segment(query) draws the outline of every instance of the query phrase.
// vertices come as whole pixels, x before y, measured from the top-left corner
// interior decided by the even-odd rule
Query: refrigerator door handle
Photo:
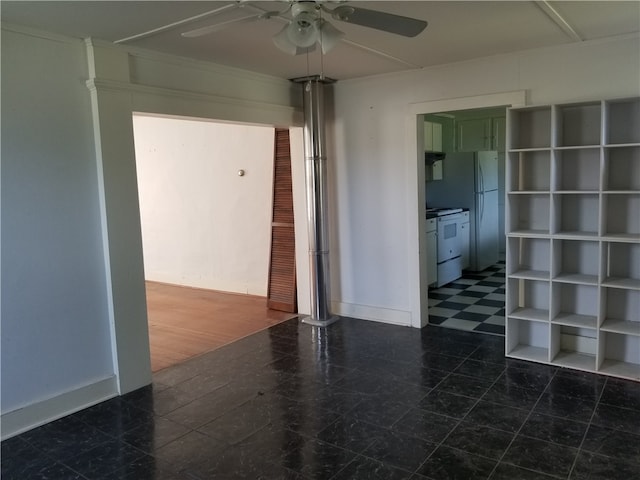
[[[478,162],[479,176],[479,181],[480,185],[479,186],[479,190],[480,192],[484,192],[484,179],[482,166],[481,162]]]
[[[485,199],[485,195],[486,194],[482,193],[480,195],[481,206],[480,204],[480,223],[482,223],[484,215]]]

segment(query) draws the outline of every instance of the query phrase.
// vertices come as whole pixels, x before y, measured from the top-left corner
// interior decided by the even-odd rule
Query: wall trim
[[[443,111],[462,110],[466,110],[480,108],[492,108],[487,106],[488,104],[496,106],[524,106],[526,103],[526,90],[517,90],[508,92],[492,93],[447,99],[441,99],[422,102],[418,102],[409,104],[409,112],[414,114],[435,113]]]
[[[527,104],[527,90],[521,90],[496,93],[491,93],[462,97],[411,103],[407,105],[405,117],[406,126],[407,178],[407,222],[410,232],[407,250],[409,269],[409,281],[411,301],[411,326],[421,328],[428,324],[428,287],[426,283],[426,221],[424,213],[425,204],[424,159],[422,149],[417,146],[423,142],[423,129],[420,124],[424,114],[448,111],[498,107],[523,106]]]
[[[42,425],[89,407],[118,395],[116,376],[114,375],[106,378],[61,394],[6,413],[1,415],[1,441]]]
[[[84,40],[88,45],[103,48],[109,48],[123,52],[125,52],[132,57],[150,61],[158,62],[175,66],[199,70],[219,75],[223,75],[240,78],[283,86],[292,83],[287,79],[277,77],[235,67],[228,66],[214,62],[157,51],[134,46],[124,43],[114,43],[90,37]]]
[[[302,117],[301,110],[296,108],[262,102],[252,101],[214,95],[174,89],[163,87],[155,87],[110,80],[90,79],[86,81],[87,88],[91,91],[97,91],[124,92],[129,93],[155,96],[179,98],[179,99],[213,104],[219,104],[245,108],[276,112],[296,118]]]
[[[362,305],[332,301],[332,308],[335,314],[342,316],[402,326],[412,326],[411,312],[407,311],[385,308]]]
[[[91,78],[85,85],[91,94],[92,108],[102,210],[107,282],[111,291],[110,311],[113,333],[114,356],[117,367],[119,393],[126,393],[151,383],[151,375],[145,301],[137,185],[135,178],[135,158],[132,117],[136,113],[175,116],[262,125],[302,125],[302,111],[289,103],[268,103],[261,99],[256,101],[217,94],[193,92],[183,81],[176,86],[160,87],[131,82],[132,57],[126,49],[107,43],[85,39]],[[251,76],[255,85],[261,83]],[[291,85],[286,82],[288,93]]]
[[[138,58],[148,61],[153,61],[180,67],[194,69],[218,75],[222,75],[281,86],[288,86],[292,83],[287,79],[272,76],[241,69],[220,64],[177,55],[165,54],[165,53],[128,46],[125,44],[117,44],[122,48],[124,48],[131,57]]]

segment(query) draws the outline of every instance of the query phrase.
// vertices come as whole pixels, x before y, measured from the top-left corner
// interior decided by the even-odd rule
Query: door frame
[[[428,322],[428,297],[426,247],[426,220],[425,216],[426,186],[423,143],[424,145],[424,115],[449,111],[518,106],[526,106],[526,90],[517,90],[508,92],[419,102],[408,105],[406,117],[406,151],[409,156],[407,160],[409,166],[407,178],[408,203],[407,207],[410,232],[408,249],[409,261],[409,282],[411,293],[411,326],[417,328],[425,327]]]
[[[292,128],[292,156],[296,157],[295,163],[303,164],[302,127],[304,121],[301,108],[290,104],[277,104],[184,90],[186,84],[172,88],[151,86],[132,83],[132,58],[126,49],[106,43],[89,39],[86,43],[90,77],[86,84],[90,94],[98,178],[98,185],[105,271],[106,299],[109,321],[116,394],[124,394],[149,384],[152,380],[150,363],[139,206],[138,201],[132,114],[137,112],[149,115],[166,115]],[[294,213],[296,220],[296,249],[299,237],[306,239],[304,202],[297,207],[294,203]],[[305,263],[298,263],[298,292],[307,288],[308,277]],[[202,73],[202,65],[180,60],[180,66],[194,70],[199,75],[224,75],[219,70]],[[304,174],[293,172],[294,189],[304,191]],[[275,92],[283,92],[284,82],[270,80]],[[304,197],[294,191],[294,202]],[[305,303],[299,298],[299,309]],[[176,57],[168,57],[174,63]]]

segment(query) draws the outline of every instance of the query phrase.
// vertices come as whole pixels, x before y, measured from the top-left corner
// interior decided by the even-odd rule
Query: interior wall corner
[[[90,38],[86,38],[85,43],[87,55],[89,80],[98,80],[129,83],[130,79],[129,55],[128,51],[124,48],[114,44]]]
[[[118,393],[123,394],[149,384],[151,380],[151,371],[144,270],[132,116],[132,94],[127,88],[120,88],[128,71],[127,53],[117,48],[103,47],[87,41],[87,51],[91,75],[102,75],[103,71],[108,78],[104,83],[91,78],[87,83],[91,98],[95,151],[98,174],[104,259],[111,331],[111,337],[114,372],[117,378]]]

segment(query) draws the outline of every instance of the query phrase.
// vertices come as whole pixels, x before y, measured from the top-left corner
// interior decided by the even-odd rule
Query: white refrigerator
[[[448,153],[443,161],[443,179],[426,183],[426,190],[427,207],[468,208],[470,221],[470,270],[481,271],[498,262],[499,248],[498,170],[498,153],[494,151],[481,151],[479,152],[466,152]]]

